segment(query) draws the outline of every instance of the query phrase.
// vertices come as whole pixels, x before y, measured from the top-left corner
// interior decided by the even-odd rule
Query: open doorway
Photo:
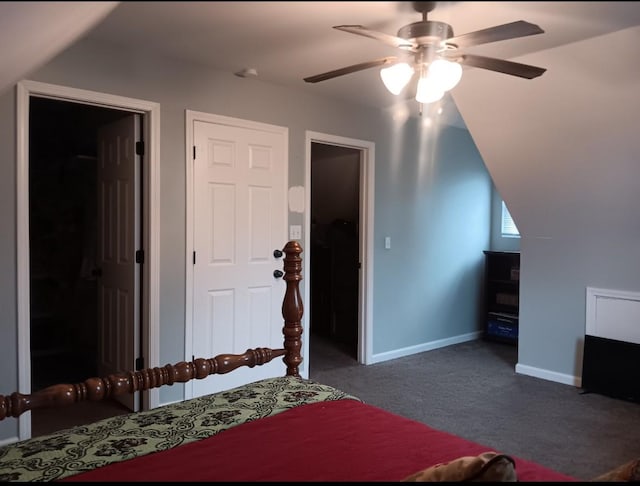
[[[311,210],[310,251],[311,257],[310,306],[311,310],[310,325],[312,340],[318,339],[337,348],[355,360],[358,358],[358,339],[359,323],[358,319],[359,299],[360,183],[360,149],[313,142],[311,146]]]
[[[107,306],[101,299],[105,296],[103,251],[100,243],[112,237],[101,234],[107,226],[124,245],[133,247],[118,221],[121,217],[140,224],[140,203],[126,204],[116,211],[100,208],[102,178],[104,170],[99,169],[98,141],[101,128],[130,118],[132,123],[141,124],[142,117],[127,111],[41,97],[31,96],[29,106],[29,245],[31,390],[36,391],[56,383],[77,383],[91,377],[104,375],[103,357],[110,347],[105,341],[105,325],[112,325],[101,318]],[[126,407],[115,400],[96,403],[88,401],[75,409],[73,415],[51,410],[32,410],[32,437],[63,428],[130,411],[138,406]],[[139,343],[141,334],[139,314],[141,295],[138,287],[129,294],[137,303],[127,307],[118,302],[121,320],[124,312],[129,313],[124,319],[135,323],[135,328],[118,325],[116,349],[123,342]],[[132,182],[140,188],[129,193],[141,195],[141,178],[137,175]],[[111,195],[122,192],[124,185],[118,180]],[[106,224],[100,224],[100,214],[109,214]],[[139,274],[141,269],[132,262],[131,271]],[[142,349],[136,349],[135,356],[142,356]],[[124,329],[133,335],[120,336]]]
[[[27,80],[16,83],[16,171],[17,283],[18,357],[18,391],[28,395],[32,390],[31,377],[31,293],[29,221],[30,217],[29,200],[31,191],[29,181],[29,159],[31,146],[29,134],[31,120],[29,114],[31,101],[36,97],[116,110],[137,115],[132,118],[141,118],[143,128],[141,134],[144,141],[144,154],[141,159],[139,179],[142,185],[141,196],[140,247],[142,251],[140,281],[141,304],[139,309],[141,324],[140,348],[143,354],[136,361],[120,369],[151,368],[159,366],[159,252],[160,123],[160,105],[155,102]],[[160,405],[159,389],[152,389],[134,394],[139,400],[141,409],[147,410]],[[32,437],[32,412],[18,417],[19,439],[23,440]],[[83,404],[93,405],[97,402],[81,402],[74,407],[75,414]],[[118,131],[106,133],[101,130],[105,138],[110,138]],[[128,153],[137,152],[129,143]],[[108,125],[119,124],[119,120]]]
[[[317,132],[306,131],[306,144],[305,184],[306,188],[305,210],[305,235],[304,246],[308,264],[304,276],[310,284],[304,286],[304,301],[310,304],[303,316],[303,327],[305,334],[311,338],[303,341],[304,353],[309,359],[303,362],[302,373],[312,377],[311,369],[318,370],[323,364],[318,362],[319,353],[325,352],[324,361],[326,365],[333,366],[336,360],[346,358],[347,362],[355,360],[360,364],[371,364],[373,360],[372,354],[373,336],[372,325],[373,315],[371,297],[373,293],[373,244],[374,226],[375,146],[373,142]],[[332,324],[330,315],[324,317],[328,322],[316,322],[315,327],[330,333],[334,330],[347,345],[349,355],[341,351],[329,341],[329,346],[324,346],[326,339],[314,339],[310,316],[324,313],[320,294],[330,297],[330,290],[321,288],[326,285],[314,276],[314,270],[322,259],[316,262],[312,234],[316,240],[323,237],[323,231],[312,227],[319,224],[331,225],[332,221],[349,239],[355,229],[357,236],[356,285],[353,284],[353,272],[337,285],[346,284],[352,290],[345,294],[348,298],[343,304],[343,316],[353,315],[352,299],[356,288],[356,311],[355,327],[345,324],[344,328],[337,329],[338,323]],[[345,212],[329,209],[318,219],[317,208],[332,207],[337,204],[350,208]],[[345,252],[344,257],[353,264],[354,259]],[[318,268],[317,273],[325,272],[324,278],[328,278],[325,268]],[[311,295],[313,286],[315,293],[315,306]],[[338,220],[345,219],[345,214],[348,221],[346,225]],[[343,318],[347,322],[353,321],[352,317]],[[347,264],[348,273],[354,267]],[[311,189],[315,178],[315,192]],[[312,204],[312,196],[316,202]],[[354,338],[356,343],[354,352]]]

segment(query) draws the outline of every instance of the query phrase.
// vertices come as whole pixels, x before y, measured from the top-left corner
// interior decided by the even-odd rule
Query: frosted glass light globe
[[[422,76],[418,82],[416,94],[416,100],[421,103],[426,104],[440,100],[444,96],[444,92],[436,82],[432,79],[430,75]]]
[[[462,68],[459,63],[441,59],[437,59],[430,64],[428,70],[428,76],[433,79],[433,82],[443,91],[448,91],[457,85],[461,78],[462,74]]]
[[[394,95],[398,95],[410,80],[414,73],[413,67],[406,63],[398,63],[389,67],[381,69],[380,74],[382,80],[386,88]]]

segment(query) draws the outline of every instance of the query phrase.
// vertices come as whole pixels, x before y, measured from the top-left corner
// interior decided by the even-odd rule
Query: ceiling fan
[[[422,14],[422,20],[401,27],[396,36],[372,30],[361,25],[340,25],[332,27],[338,30],[375,39],[403,51],[399,56],[389,56],[345,67],[320,74],[303,78],[307,83],[316,83],[374,67],[389,66],[380,70],[381,77],[388,90],[398,96],[410,82],[417,82],[416,91],[416,100],[423,104],[436,101],[459,82],[462,74],[462,65],[485,69],[527,79],[533,79],[543,74],[547,69],[535,66],[460,52],[461,48],[544,33],[538,25],[521,20],[455,36],[452,27],[446,23],[427,19],[427,14],[435,8],[436,2],[412,2],[414,10]]]

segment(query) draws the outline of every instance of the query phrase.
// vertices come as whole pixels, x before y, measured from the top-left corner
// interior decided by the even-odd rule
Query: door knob
[[[278,270],[274,270],[273,275],[276,278],[280,278],[285,274],[282,271]]]
[[[283,256],[283,252],[280,250],[277,249],[273,251],[273,254],[275,258],[279,258]]]

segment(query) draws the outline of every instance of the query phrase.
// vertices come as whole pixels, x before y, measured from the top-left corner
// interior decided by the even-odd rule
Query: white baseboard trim
[[[559,373],[535,367],[524,365],[517,363],[515,369],[516,373],[543,379],[563,384],[570,385],[580,388],[581,386],[581,377]]]
[[[476,340],[481,338],[483,333],[479,331],[449,338],[430,342],[382,353],[373,354],[371,364],[378,363],[412,355],[460,343]],[[516,373],[576,387],[581,388],[581,377],[560,373],[517,363],[515,369]]]
[[[370,364],[373,364],[416,354],[452,345],[479,339],[483,335],[482,331],[478,331],[453,337],[421,344],[391,351],[372,355],[372,359]]]
[[[19,438],[18,436],[8,438],[0,440],[0,447],[11,444],[17,442],[18,442]]]

